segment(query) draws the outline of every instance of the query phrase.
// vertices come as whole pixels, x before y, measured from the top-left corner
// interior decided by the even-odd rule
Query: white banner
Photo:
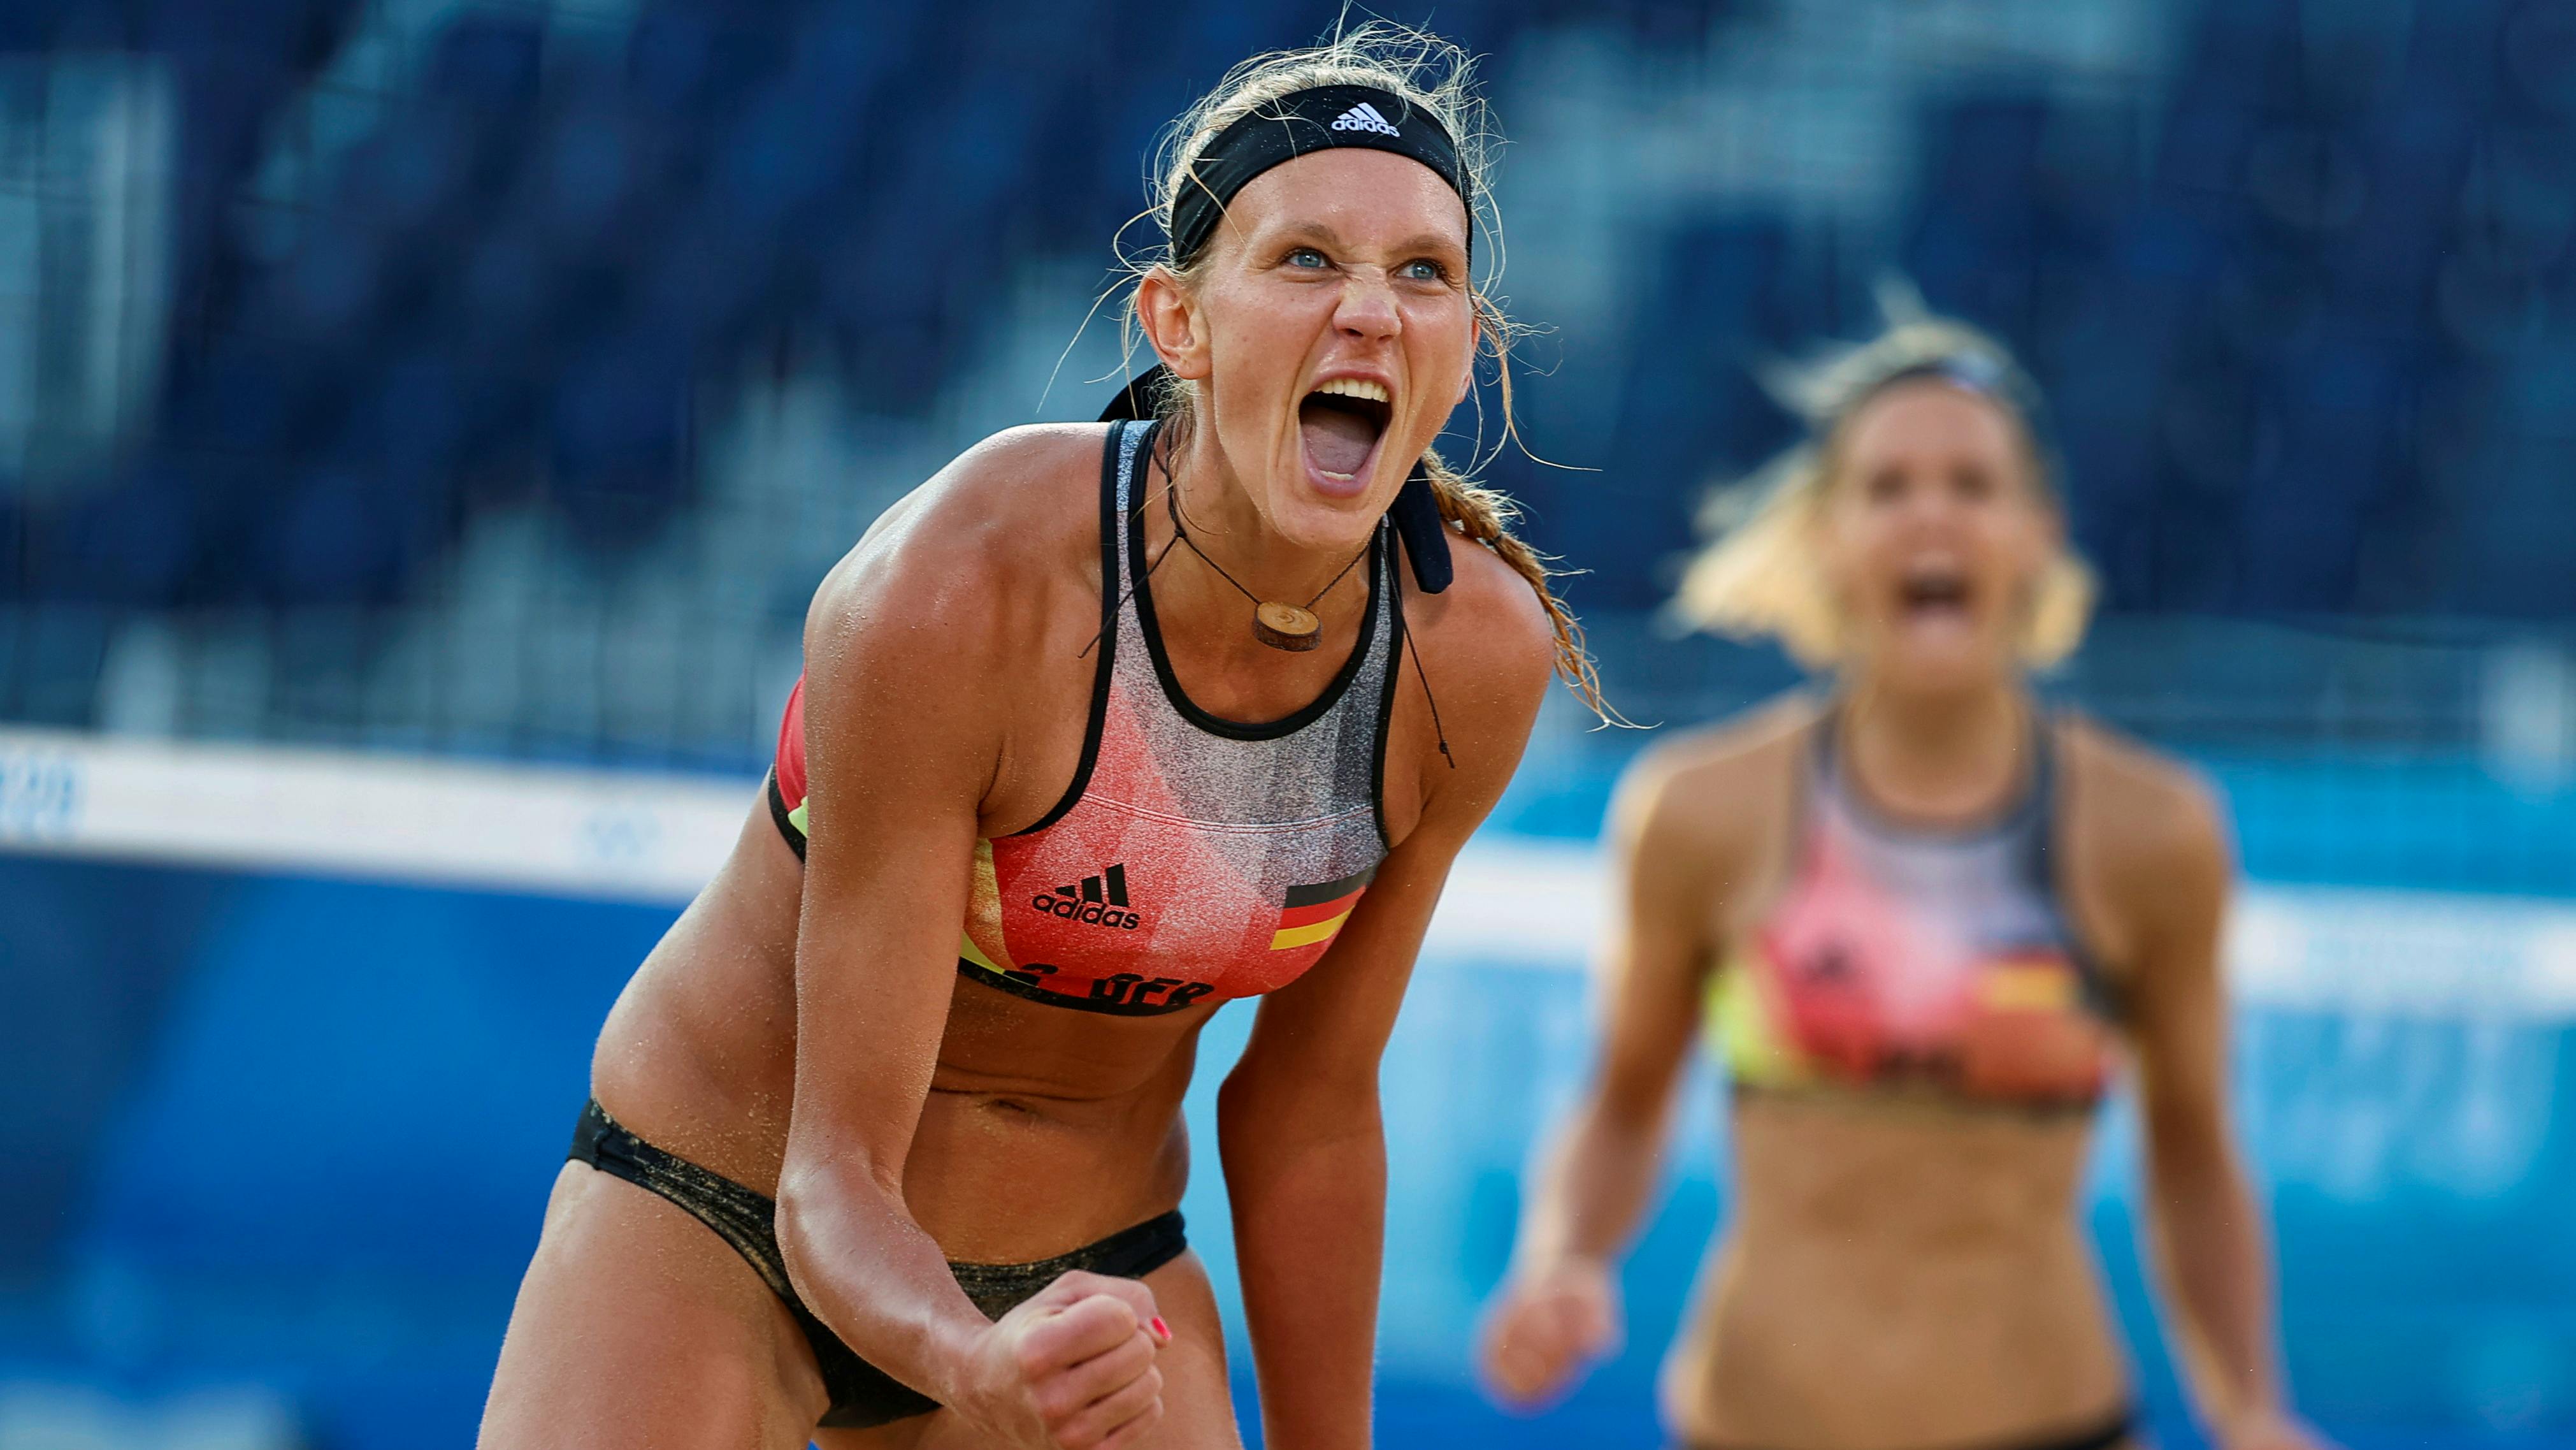
[[[318,750],[183,743],[0,729],[0,850],[199,864],[249,870],[349,876],[644,901],[685,902],[711,877],[759,800],[757,783],[737,778],[583,770]]]
[[[0,850],[395,880],[560,895],[683,904],[712,876],[752,812],[762,809],[756,780],[397,757],[353,752],[137,740],[0,728]],[[2454,1018],[2576,1019],[2576,903],[2459,894],[2250,882],[2240,893],[2229,932],[2230,973],[2238,999],[2260,1006]],[[1599,857],[1590,845],[1481,839],[1460,859],[1429,937],[1430,959],[1552,971],[1581,971],[1602,931],[1605,883]]]

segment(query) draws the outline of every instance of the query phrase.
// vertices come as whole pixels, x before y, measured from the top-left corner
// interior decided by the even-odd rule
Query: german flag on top
[[[1279,924],[1270,943],[1271,951],[1285,950],[1327,942],[1338,933],[1373,879],[1375,866],[1336,881],[1291,887],[1287,890]]]

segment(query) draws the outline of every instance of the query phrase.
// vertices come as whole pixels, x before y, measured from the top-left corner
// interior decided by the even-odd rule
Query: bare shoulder
[[[2087,718],[2074,717],[2060,725],[2065,884],[2080,915],[2094,923],[2095,948],[2136,976],[2135,985],[2153,997],[2160,982],[2195,980],[2190,971],[2177,978],[2158,968],[2160,962],[2204,963],[2217,938],[2234,872],[2224,809],[2214,788],[2184,763]]]
[[[1435,738],[1454,748],[1455,772],[1434,767],[1425,753],[1420,779],[1427,819],[1445,823],[1430,839],[1463,840],[1504,793],[1530,738],[1554,669],[1554,633],[1547,611],[1527,581],[1484,546],[1452,538],[1453,582],[1438,595],[1416,592],[1407,569],[1399,569],[1404,628],[1414,637],[1408,651],[1426,672],[1424,700],[1430,702],[1429,682],[1436,680],[1437,726],[1411,735],[1426,750]],[[1398,715],[1420,722],[1408,693],[1398,695]]]
[[[1066,609],[1071,595],[1092,601],[1076,618],[1097,619],[1101,429],[1098,425],[1037,425],[1006,430],[978,443],[890,507],[824,578],[809,610],[806,631],[809,665],[833,658],[836,645],[863,631],[873,644],[927,656],[963,648],[1001,645]]]
[[[1555,668],[1554,623],[1532,584],[1489,548],[1453,535],[1449,544],[1454,576],[1448,589],[1437,595],[1406,594],[1407,623],[1427,649],[1435,649],[1442,658],[1464,662],[1472,679],[1516,697],[1541,691]]]
[[[1787,778],[1823,709],[1819,698],[1802,691],[1785,694],[1718,721],[1677,731],[1642,752],[1627,772],[1627,786],[1691,814],[1700,814],[1753,786]]]
[[[2060,724],[2066,785],[2074,809],[2092,817],[2085,825],[2085,841],[2114,883],[2140,884],[2225,873],[2231,858],[2225,806],[2215,786],[2189,764],[2086,716],[2070,714]]]
[[[1642,751],[1623,776],[1614,808],[1614,829],[1658,850],[1685,849],[1726,860],[1775,836],[1778,818],[1793,794],[1799,757],[1822,710],[1820,699],[1804,691],[1787,694],[1720,721],[1679,731]]]

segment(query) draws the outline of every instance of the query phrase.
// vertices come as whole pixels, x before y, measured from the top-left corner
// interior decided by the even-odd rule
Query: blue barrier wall
[[[0,1380],[77,1382],[144,1399],[197,1385],[267,1384],[294,1404],[313,1446],[397,1450],[468,1442],[515,1283],[584,1088],[589,1042],[622,981],[674,914],[669,908],[56,859],[0,858],[0,1118],[14,1189],[0,1201]],[[2576,1238],[2563,1227],[2576,1184],[2576,1097],[2567,1026],[2499,1005],[2462,1017],[2262,1008],[2241,1017],[2239,1110],[2280,1230],[2288,1353],[2304,1406],[2353,1445],[2576,1443]],[[1505,1264],[1530,1139],[1573,1092],[1588,1050],[1585,981],[1577,971],[1444,957],[1426,961],[1387,1060],[1393,1180],[1383,1352],[1385,1443],[1652,1445],[1651,1373],[1724,1202],[1717,1089],[1695,1083],[1669,1201],[1629,1266],[1630,1348],[1552,1417],[1508,1422],[1475,1399],[1465,1370],[1468,1325]],[[2165,1444],[2194,1443],[2157,1338],[2135,1251],[2135,1126],[2120,1105],[2107,1115],[2088,1213]],[[2441,775],[2414,815],[2496,843],[2530,827],[2520,797]],[[1205,1135],[1211,1092],[1252,1018],[1237,1006],[1211,1026],[1191,1110]],[[1228,1279],[1222,1187],[1211,1167],[1191,1189],[1193,1237]],[[2287,767],[2222,769],[2241,801],[2364,785],[2300,777]],[[1576,820],[1599,803],[1582,783],[1526,790],[1513,808]],[[2248,856],[2259,873],[2284,862],[2278,839],[2249,824]]]

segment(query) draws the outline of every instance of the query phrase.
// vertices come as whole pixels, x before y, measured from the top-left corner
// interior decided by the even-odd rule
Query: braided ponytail
[[[1523,578],[1537,594],[1551,622],[1555,643],[1555,674],[1604,722],[1620,722],[1617,713],[1608,706],[1579,622],[1548,583],[1554,573],[1541,554],[1509,530],[1509,524],[1518,517],[1518,506],[1504,493],[1463,477],[1431,450],[1422,460],[1442,517],[1467,538],[1485,546]]]

